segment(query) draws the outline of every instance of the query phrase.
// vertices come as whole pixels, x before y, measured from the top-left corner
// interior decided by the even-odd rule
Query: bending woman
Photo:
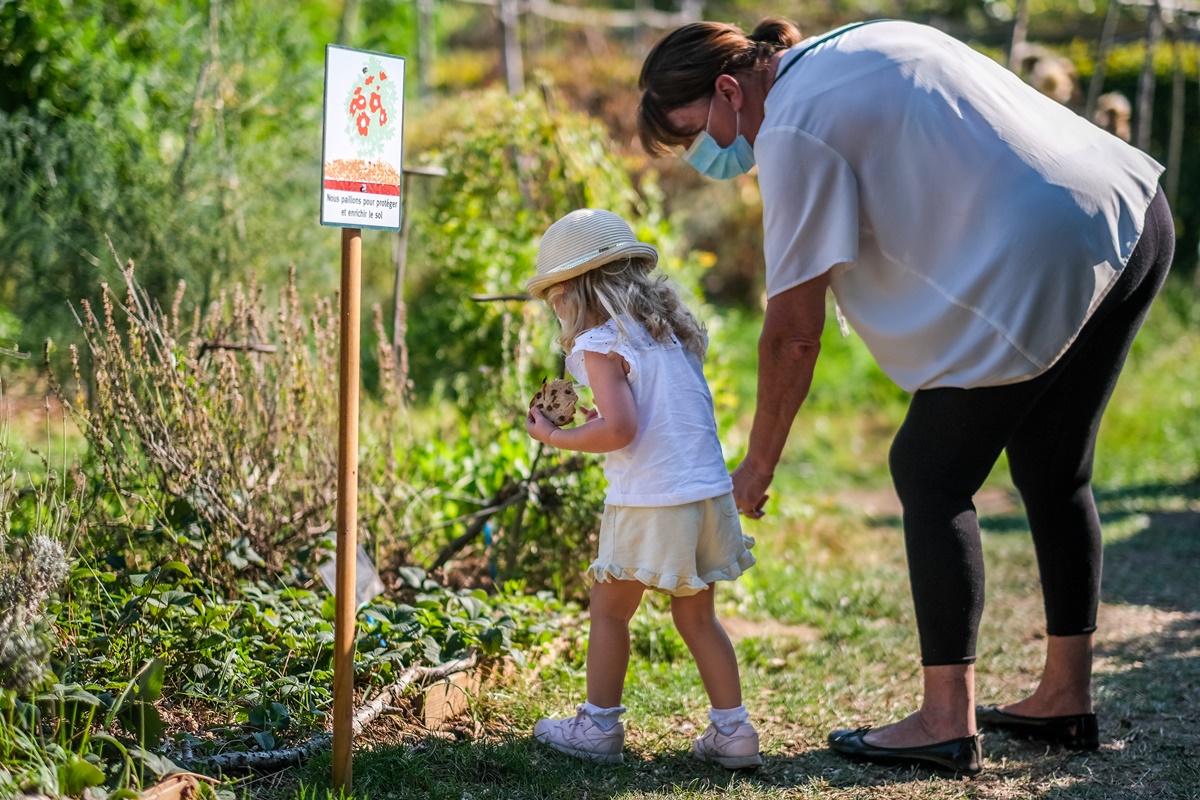
[[[804,42],[793,22],[766,19],[748,36],[732,25],[701,21],[675,30],[658,43],[643,63],[638,121],[641,142],[652,154],[685,147],[684,159],[710,178],[731,178],[757,165],[763,206],[767,304],[759,348],[758,396],[747,454],[733,474],[735,500],[743,514],[758,519],[791,425],[809,390],[825,317],[827,288],[884,371],[913,398],[891,450],[890,467],[900,500],[923,667],[924,696],[920,710],[892,725],[832,732],[829,744],[843,754],[880,762],[912,761],[970,775],[982,769],[976,721],[1083,750],[1099,746],[1090,681],[1101,572],[1102,540],[1090,482],[1098,426],[1134,337],[1167,273],[1174,248],[1173,221],[1157,182],[1163,168],[1156,161],[1034,90],[998,64],[932,27],[900,21],[862,22]],[[1003,450],[1028,514],[1044,595],[1048,644],[1042,681],[1032,695],[1000,707],[974,707],[976,638],[984,599],[984,564],[973,498]]]

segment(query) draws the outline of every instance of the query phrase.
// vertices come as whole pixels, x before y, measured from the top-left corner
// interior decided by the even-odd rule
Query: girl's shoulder
[[[610,319],[601,325],[586,330],[577,336],[571,351],[591,350],[601,352],[608,352],[615,347],[620,337],[620,332],[613,320]]]
[[[673,334],[667,342],[656,341],[641,323],[631,317],[622,317],[619,322],[611,318],[603,324],[585,331],[578,336],[571,351],[590,350],[607,353],[616,349],[624,354],[626,350],[641,351],[660,349],[671,349],[682,346]]]

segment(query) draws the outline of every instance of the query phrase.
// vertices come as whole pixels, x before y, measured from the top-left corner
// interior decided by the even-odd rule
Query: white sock
[[[585,702],[580,708],[603,730],[610,730],[619,720],[620,715],[628,710],[622,704],[611,708],[601,708],[589,702]]]
[[[745,705],[729,709],[721,709],[711,708],[709,712],[709,719],[721,734],[729,735],[741,725],[749,720],[749,715]]]

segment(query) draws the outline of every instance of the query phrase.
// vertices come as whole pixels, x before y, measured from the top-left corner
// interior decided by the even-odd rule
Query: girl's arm
[[[592,351],[584,351],[584,363],[599,415],[590,417],[584,424],[568,429],[558,428],[537,408],[531,408],[526,421],[527,430],[534,439],[561,449],[597,453],[605,453],[625,447],[632,442],[638,431],[638,417],[633,395],[626,379],[626,360],[618,355],[607,355]]]

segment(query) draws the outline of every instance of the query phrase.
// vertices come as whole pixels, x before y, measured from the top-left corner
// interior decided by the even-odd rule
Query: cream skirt
[[[600,530],[598,558],[588,567],[588,575],[596,581],[636,580],[651,588],[679,596],[696,594],[717,580],[734,580],[756,562],[750,550],[755,540],[743,534],[732,493],[678,506],[644,507],[606,505]]]

